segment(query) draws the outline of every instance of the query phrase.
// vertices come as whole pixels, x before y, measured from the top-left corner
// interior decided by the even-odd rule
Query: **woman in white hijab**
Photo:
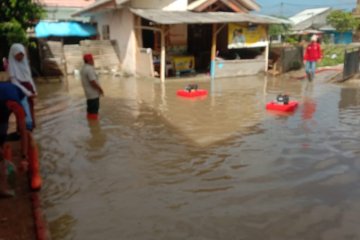
[[[36,96],[36,87],[33,80],[28,60],[25,49],[23,45],[18,43],[16,43],[11,46],[8,59],[9,63],[8,70],[10,78],[12,83],[18,86],[24,93],[27,97],[22,103],[23,106],[27,114],[27,127],[31,130],[35,127],[34,108],[34,104],[33,97]]]

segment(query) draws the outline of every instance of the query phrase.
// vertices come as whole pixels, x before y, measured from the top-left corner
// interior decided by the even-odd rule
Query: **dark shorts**
[[[99,98],[94,98],[96,99],[87,99],[87,113],[92,114],[98,114],[100,102],[99,103]]]
[[[14,101],[5,101],[5,105],[0,103],[0,145],[3,145],[7,138],[8,123],[10,114],[14,112],[16,119],[18,125],[22,123],[25,124],[25,113],[22,106],[18,103]]]

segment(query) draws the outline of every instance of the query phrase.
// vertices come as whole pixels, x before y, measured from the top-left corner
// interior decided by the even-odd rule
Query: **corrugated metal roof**
[[[325,8],[323,8],[307,9],[298,13],[295,15],[289,18],[294,24],[298,24],[299,23],[307,20],[317,15],[325,12],[332,9],[329,7]]]
[[[242,13],[222,12],[203,12],[177,11],[166,11],[151,9],[143,10],[145,9],[130,9],[135,14],[151,21],[155,23],[162,24],[196,24],[227,23],[236,23],[247,22],[261,24],[291,24],[291,22],[286,20],[268,16],[251,14]]]

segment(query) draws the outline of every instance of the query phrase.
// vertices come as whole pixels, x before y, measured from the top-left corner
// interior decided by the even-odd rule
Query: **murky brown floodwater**
[[[276,240],[360,239],[360,231],[358,224],[360,217],[360,89],[358,85],[307,84],[298,80],[268,78],[255,76],[246,78],[218,79],[207,99],[196,100],[182,99],[175,95],[176,90],[183,87],[188,83],[170,79],[165,85],[146,80],[124,79],[108,77],[102,77],[106,95],[101,101],[101,119],[99,123],[88,123],[85,117],[85,104],[79,80],[71,79],[68,89],[62,84],[52,83],[39,85],[40,95],[37,103],[39,124],[36,134],[41,150],[42,172],[45,182],[42,194],[53,239],[104,240],[229,240],[237,239]],[[292,98],[300,101],[300,106],[294,114],[289,116],[276,116],[265,111],[264,106],[280,92],[290,93]],[[199,81],[200,87],[211,90],[210,81]]]

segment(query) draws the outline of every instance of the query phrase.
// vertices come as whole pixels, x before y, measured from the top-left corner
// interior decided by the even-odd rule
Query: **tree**
[[[21,42],[26,44],[27,42],[26,30],[30,27],[34,26],[39,19],[44,15],[44,11],[41,6],[35,3],[31,0],[0,0],[0,37],[8,42],[9,45],[15,42]]]
[[[281,24],[272,24],[269,26],[269,30],[268,33],[270,37],[270,43],[272,39],[272,37],[283,36],[288,34],[290,30],[291,26],[290,24],[283,23]],[[282,16],[272,16],[274,17],[286,20],[288,20],[288,19]]]
[[[359,21],[353,17],[353,15],[349,12],[345,12],[341,10],[334,10],[328,15],[326,19],[328,24],[329,24],[334,27],[337,31],[341,33],[341,35],[345,32],[355,30],[359,25]]]

